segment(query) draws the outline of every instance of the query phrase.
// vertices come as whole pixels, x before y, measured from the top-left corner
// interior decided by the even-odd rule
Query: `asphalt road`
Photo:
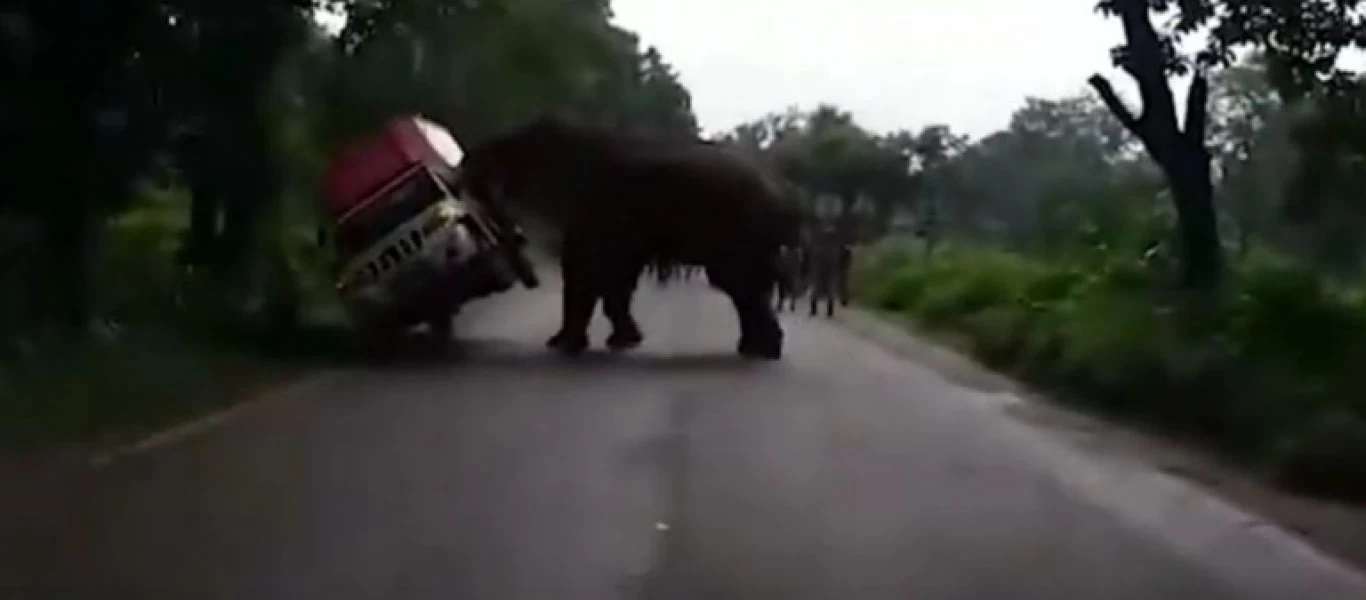
[[[699,282],[661,292],[648,284],[636,301],[647,343],[634,354],[561,361],[541,347],[558,320],[554,282],[545,289],[488,299],[461,318],[461,354],[438,362],[331,374],[212,429],[94,467],[32,585],[16,597],[258,599],[440,598],[477,599],[1086,599],[1366,598],[1358,576],[1280,532],[1154,470],[1062,444],[1045,429],[1011,416],[1011,398],[970,390],[824,319],[787,316],[788,357],[780,363],[749,363],[732,356],[736,333],[729,303]]]

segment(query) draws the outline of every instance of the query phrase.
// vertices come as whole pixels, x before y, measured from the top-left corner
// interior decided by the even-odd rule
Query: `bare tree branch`
[[[1166,61],[1167,57],[1162,38],[1153,26],[1148,0],[1115,0],[1115,10],[1122,23],[1125,34],[1124,58],[1120,65],[1137,83],[1143,108],[1142,123],[1145,127],[1164,129],[1174,133],[1178,126],[1173,99],[1167,76]]]
[[[1093,87],[1111,113],[1128,129],[1137,135],[1141,135],[1140,129],[1141,123],[1132,113],[1118,96],[1109,81],[1098,73],[1088,79],[1088,83]]]

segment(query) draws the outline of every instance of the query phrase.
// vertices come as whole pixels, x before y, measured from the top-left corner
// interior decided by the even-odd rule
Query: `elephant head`
[[[460,186],[482,201],[496,204],[515,205],[552,217],[569,209],[565,204],[570,191],[576,188],[583,174],[602,153],[604,141],[601,135],[571,120],[553,115],[543,115],[514,130],[479,145],[468,152],[461,166]]]

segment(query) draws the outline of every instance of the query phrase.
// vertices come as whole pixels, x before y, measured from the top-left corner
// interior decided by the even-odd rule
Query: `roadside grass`
[[[41,327],[18,327],[0,339],[0,450],[21,450],[63,445],[96,446],[154,431],[220,409],[324,366],[353,360],[356,351],[320,262],[325,259],[314,246],[308,228],[274,231],[260,253],[262,266],[242,281],[217,282],[178,265],[174,257],[185,225],[185,199],[150,189],[139,206],[107,224],[95,268],[96,312],[86,339],[73,342]],[[42,289],[24,291],[41,295]]]
[[[0,446],[9,451],[56,444],[104,444],[145,433],[219,409],[298,374],[296,369],[242,353],[193,342],[176,335],[141,332],[114,341],[53,345],[31,351],[24,357],[7,359],[0,369]]]
[[[1229,289],[1218,299],[1195,302],[1169,289],[1160,278],[1159,257],[1115,249],[1075,256],[1028,256],[985,247],[948,244],[927,261],[893,239],[861,257],[854,277],[860,301],[876,309],[905,315],[919,328],[956,343],[986,364],[1052,393],[1060,401],[1158,428],[1201,443],[1299,492],[1366,502],[1366,290],[1333,286],[1278,255],[1255,251],[1234,266]]]

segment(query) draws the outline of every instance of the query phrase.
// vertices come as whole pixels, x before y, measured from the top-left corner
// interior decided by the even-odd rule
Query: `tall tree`
[[[21,215],[41,225],[44,241],[41,261],[48,276],[39,281],[54,284],[47,307],[74,332],[83,332],[91,298],[90,273],[103,219],[129,202],[137,175],[150,163],[161,123],[147,121],[155,112],[154,77],[148,76],[149,52],[156,48],[165,19],[160,4],[117,0],[82,0],[60,3],[29,0],[9,3],[0,10],[0,33],[10,66],[0,76],[0,103],[6,108],[0,116],[6,151],[0,151],[2,212]]]
[[[394,115],[419,111],[447,124],[465,143],[473,143],[546,110],[571,112],[589,120],[636,129],[664,129],[694,136],[696,127],[689,94],[662,55],[655,48],[641,48],[635,35],[611,24],[609,7],[604,0],[495,0],[477,3],[460,0],[377,0],[350,4],[348,22],[339,39],[341,56],[333,85],[332,137],[348,137]]]
[[[1211,157],[1206,145],[1209,85],[1206,69],[1230,64],[1238,47],[1253,46],[1265,49],[1278,67],[1278,88],[1285,94],[1305,94],[1319,86],[1325,77],[1336,80],[1336,56],[1341,49],[1362,39],[1362,18],[1355,10],[1358,0],[1101,0],[1096,6],[1102,13],[1120,19],[1127,42],[1113,50],[1113,62],[1137,82],[1143,110],[1136,115],[1122,102],[1106,79],[1098,74],[1088,80],[1117,119],[1137,136],[1166,176],[1178,218],[1184,282],[1191,287],[1207,288],[1218,283],[1222,270],[1221,247],[1214,208]],[[1179,123],[1168,76],[1192,72],[1193,76],[1187,97],[1184,123]],[[1210,44],[1191,61],[1177,52],[1177,43],[1185,36],[1209,26]],[[1159,32],[1152,22],[1153,15],[1173,17],[1171,32]]]
[[[182,254],[184,262],[234,274],[244,266],[262,217],[281,192],[286,177],[273,135],[280,124],[271,120],[277,74],[285,59],[309,41],[311,0],[245,0],[228,5],[212,0],[180,0],[166,21],[178,44],[162,56],[171,85],[180,167],[192,193],[191,218]]]

